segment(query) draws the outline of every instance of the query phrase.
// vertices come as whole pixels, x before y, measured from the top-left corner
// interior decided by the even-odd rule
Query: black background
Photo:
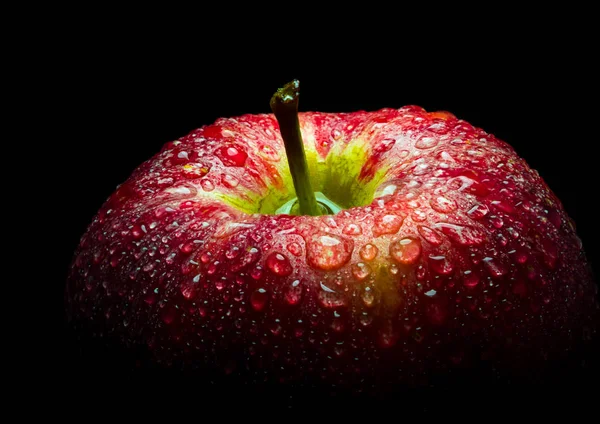
[[[369,110],[415,104],[430,111],[447,110],[511,144],[544,179],[561,200],[568,214],[575,220],[581,240],[596,273],[600,265],[596,199],[598,187],[596,145],[598,141],[598,65],[594,64],[596,50],[586,11],[553,10],[551,14],[510,13],[496,23],[491,21],[497,10],[463,20],[429,21],[425,12],[382,21],[386,11],[364,15],[356,11],[351,20],[333,16],[314,21],[255,21],[248,16],[230,20],[226,11],[198,13],[196,21],[172,21],[168,26],[159,20],[146,21],[135,13],[109,15],[92,23],[84,19],[65,29],[57,28],[58,37],[47,45],[53,68],[46,76],[40,109],[53,113],[52,163],[53,183],[61,189],[48,192],[48,203],[60,205],[60,212],[53,220],[57,244],[52,249],[53,310],[58,314],[58,328],[63,329],[62,294],[68,267],[78,240],[105,199],[139,164],[158,151],[162,145],[222,116],[269,112],[269,98],[278,87],[296,77],[301,83],[300,110],[339,111]],[[59,357],[55,369],[67,379],[83,372],[76,347],[67,335],[52,340]],[[417,19],[417,25],[409,28],[405,22]],[[327,28],[326,37],[314,29]]]

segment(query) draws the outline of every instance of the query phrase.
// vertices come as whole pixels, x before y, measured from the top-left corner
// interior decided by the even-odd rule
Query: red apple
[[[538,174],[506,143],[447,112],[428,112],[415,106],[369,112],[337,113],[297,112],[297,86],[295,82],[279,92],[272,102],[285,139],[285,146],[276,116],[269,114],[222,118],[164,146],[159,153],[139,167],[106,201],[82,238],[71,269],[66,293],[70,320],[79,332],[117,341],[128,348],[146,351],[153,364],[233,373],[248,382],[288,382],[296,385],[349,387],[354,392],[430,381],[435,375],[458,374],[473,365],[487,363],[501,376],[522,376],[544,363],[560,358],[596,331],[597,309],[596,288],[574,226],[559,201]]]

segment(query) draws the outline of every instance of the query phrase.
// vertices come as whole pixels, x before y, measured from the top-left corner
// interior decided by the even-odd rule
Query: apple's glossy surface
[[[484,362],[501,375],[526,375],[537,365],[563,356],[568,350],[591,336],[597,311],[596,288],[575,229],[560,202],[543,181],[508,144],[446,112],[429,113],[415,106],[371,112],[299,114],[313,186],[345,209],[337,214],[317,217],[274,215],[276,210],[295,196],[277,123],[271,114],[224,118],[169,144],[143,165],[107,200],[83,237],[71,270],[67,292],[71,321],[78,330],[139,350],[151,364],[215,371],[251,382],[286,382],[302,386],[328,385],[360,391],[402,384],[425,383],[434,376],[454,373]]]

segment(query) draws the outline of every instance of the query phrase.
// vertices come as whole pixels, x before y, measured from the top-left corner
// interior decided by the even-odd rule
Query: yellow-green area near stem
[[[380,168],[376,169],[372,178],[359,179],[360,172],[367,160],[369,146],[362,138],[357,138],[346,143],[339,143],[332,147],[326,158],[322,158],[313,147],[315,142],[311,140],[305,144],[305,151],[312,187],[315,192],[320,192],[343,209],[367,205],[372,202],[376,189],[382,182],[389,168],[388,164],[383,164]],[[296,197],[292,177],[289,170],[286,157],[282,155],[281,161],[278,168],[282,181],[279,189],[274,185],[270,186],[265,194],[245,191],[245,198],[225,193],[215,193],[222,201],[246,213],[274,214],[285,203]]]

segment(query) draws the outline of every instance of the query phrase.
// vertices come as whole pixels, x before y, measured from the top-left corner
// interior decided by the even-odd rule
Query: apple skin
[[[495,377],[529,376],[595,335],[598,317],[597,289],[571,219],[547,185],[508,144],[446,112],[429,113],[415,106],[369,112],[337,113],[300,112],[299,118],[314,188],[346,209],[336,215],[314,217],[271,214],[294,194],[283,145],[274,115],[251,115],[220,119],[164,146],[159,153],[139,167],[106,201],[82,238],[70,270],[66,293],[69,321],[78,332],[143,352],[150,364],[238,375],[243,381],[288,383],[303,386],[333,385],[359,392],[402,384],[426,384],[436,375],[455,374],[480,363],[490,364]]]

